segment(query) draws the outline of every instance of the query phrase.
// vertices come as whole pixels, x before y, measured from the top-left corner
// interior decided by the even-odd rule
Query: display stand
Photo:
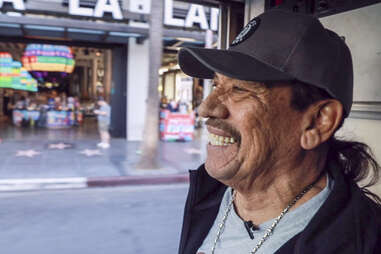
[[[71,111],[56,111],[54,110],[50,111],[46,111],[41,114],[41,111],[31,110],[13,110],[13,124],[20,127],[23,126],[28,126],[32,127],[37,125],[40,127],[45,127],[49,128],[54,129],[68,128],[73,126],[77,123],[80,124],[82,121],[82,113],[77,113],[77,122],[76,117],[75,112]]]
[[[174,113],[167,110],[160,110],[160,136],[162,140],[167,141],[189,141],[193,140],[194,134],[194,130],[195,116],[194,112],[188,114]]]

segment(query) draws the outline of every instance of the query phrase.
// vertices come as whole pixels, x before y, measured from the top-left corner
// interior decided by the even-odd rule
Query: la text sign
[[[101,18],[103,17],[105,13],[111,13],[114,19],[122,20],[123,18],[122,12],[119,4],[118,0],[96,0],[96,4],[94,9],[90,8],[80,7],[80,0],[69,0],[69,7],[68,5],[69,10],[68,11],[70,15],[87,16]],[[0,0],[0,8],[3,8],[4,3],[8,3],[12,5],[15,10],[22,11],[26,10],[24,0]]]
[[[191,27],[198,26],[204,30],[209,30],[217,31],[218,27],[218,20],[219,10],[216,8],[210,8],[210,19],[208,20],[204,6],[196,4],[188,4],[187,13],[185,19],[179,18],[174,16],[174,9],[173,0],[165,0],[164,19],[164,24],[166,25],[191,28]],[[80,5],[80,0],[69,0],[68,5],[68,15],[83,16],[102,18],[107,13],[111,14],[114,19],[118,20],[122,20],[124,19],[121,7],[118,0],[96,0],[95,8],[84,7]],[[150,10],[150,1],[148,0],[130,0],[129,5],[130,11],[140,13],[148,13]],[[25,0],[0,0],[0,8],[2,8],[5,3],[12,5],[15,10],[22,11],[26,10]],[[150,0],[154,1],[158,0]]]
[[[185,20],[183,19],[173,17],[173,0],[165,0],[164,24],[167,25],[183,27],[188,27],[188,28],[192,27],[197,23],[200,27],[200,28],[205,30],[210,29],[217,32],[218,26],[218,20],[219,10],[216,8],[211,8],[210,13],[210,23],[209,25],[206,16],[205,8],[201,5],[195,4],[190,4]]]
[[[4,3],[8,3],[12,4],[14,9],[16,10],[20,10],[21,11],[25,10],[25,8],[24,1],[22,0],[0,0],[0,8],[2,8]]]
[[[97,0],[95,7],[95,9],[90,8],[80,7],[80,5],[79,0],[69,0],[69,14],[74,15],[96,17],[100,18],[104,16],[105,13],[111,13],[114,19],[122,20],[123,16],[121,10],[118,0]]]

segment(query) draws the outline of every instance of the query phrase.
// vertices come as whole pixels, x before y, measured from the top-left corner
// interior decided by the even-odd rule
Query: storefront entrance
[[[41,136],[45,133],[50,137],[54,132],[59,136],[60,132],[69,133],[71,137],[97,138],[97,123],[94,111],[97,107],[97,99],[104,98],[112,107],[112,123],[110,127],[111,133],[116,137],[126,137],[125,121],[126,107],[126,71],[127,53],[126,46],[113,46],[91,44],[87,46],[83,44],[70,43],[46,40],[24,40],[22,42],[9,40],[0,42],[0,61],[1,65],[0,76],[0,120],[1,138],[17,138],[32,136],[37,133]]]

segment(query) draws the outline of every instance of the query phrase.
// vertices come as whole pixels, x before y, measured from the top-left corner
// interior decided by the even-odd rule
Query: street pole
[[[208,79],[204,79],[203,94],[203,100],[205,100],[210,93],[212,89],[212,80]],[[206,145],[208,142],[208,133],[205,127],[205,125],[204,123],[206,119],[204,118],[203,117],[202,122],[201,142],[203,145],[201,146],[205,148],[203,149],[206,149]],[[205,34],[205,48],[212,48],[213,42],[213,31],[209,29],[208,29]],[[206,151],[205,150],[202,154],[201,152],[202,156],[204,156],[205,157],[206,153]],[[203,160],[203,162],[206,158],[202,158]]]
[[[212,30],[208,29],[205,34],[205,48],[212,48],[213,42],[213,34]],[[203,100],[207,99],[206,98],[209,94],[211,92],[212,84],[211,80],[207,79],[205,79],[204,82],[203,96]]]

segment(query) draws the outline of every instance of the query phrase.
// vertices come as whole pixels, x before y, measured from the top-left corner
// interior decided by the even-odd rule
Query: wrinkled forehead
[[[238,84],[256,85],[260,85],[265,86],[265,83],[261,82],[253,81],[241,80],[229,77],[222,74],[216,73],[215,74],[213,80],[214,83],[217,84],[228,84],[233,83]]]
[[[269,89],[277,86],[280,87],[291,86],[291,84],[290,83],[282,82],[267,82],[251,81],[235,79],[224,75],[223,74],[215,73],[213,80],[213,83],[217,85],[232,85],[237,84],[245,86],[249,88],[257,89]]]

